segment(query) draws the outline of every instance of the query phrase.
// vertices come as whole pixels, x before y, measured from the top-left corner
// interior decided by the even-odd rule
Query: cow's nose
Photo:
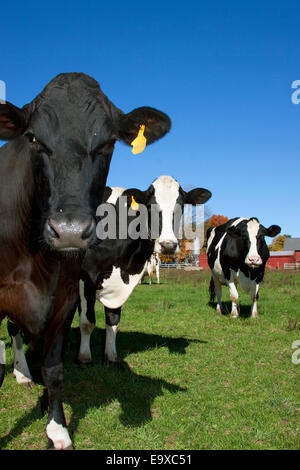
[[[72,250],[87,249],[90,241],[94,235],[95,231],[95,223],[92,217],[82,220],[78,219],[74,219],[70,221],[62,218],[58,218],[51,217],[47,221],[45,229],[48,240],[53,247],[57,250]]]
[[[170,240],[167,240],[160,242],[161,250],[162,254],[174,254],[176,250],[178,243]]]
[[[252,265],[257,265],[257,266],[261,264],[262,262],[260,257],[259,256],[251,255],[253,256],[248,256],[247,260],[247,264]]]

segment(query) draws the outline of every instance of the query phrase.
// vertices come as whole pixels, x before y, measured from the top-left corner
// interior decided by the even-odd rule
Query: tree
[[[191,246],[191,242],[188,240],[183,240],[180,244],[180,251],[177,255],[179,262],[191,262],[192,260]]]
[[[216,227],[225,223],[229,220],[227,216],[213,214],[210,218],[205,221],[204,226],[204,242],[202,247],[200,253],[206,253],[207,245],[207,239],[206,234],[209,227]]]
[[[271,245],[269,245],[270,252],[271,251],[282,251],[284,247],[284,242],[287,237],[285,236],[287,235],[278,235],[278,236],[274,238]]]
[[[161,263],[165,263],[167,264],[175,261],[175,256],[173,255],[169,255],[159,254],[159,256]]]
[[[209,222],[209,227],[215,227],[221,225],[225,223],[229,220],[228,217],[221,215],[216,215],[214,214],[210,217]]]

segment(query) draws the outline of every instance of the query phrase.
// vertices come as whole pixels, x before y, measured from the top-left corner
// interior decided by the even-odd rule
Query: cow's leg
[[[251,287],[251,298],[252,302],[251,311],[251,316],[252,318],[256,318],[258,317],[257,302],[258,298],[259,284],[257,284],[254,280]]]
[[[152,285],[152,273],[150,273],[149,276],[149,285]]]
[[[50,448],[61,449],[68,449],[72,448],[72,443],[67,428],[62,403],[63,364],[62,361],[62,346],[63,340],[61,336],[56,340],[46,358],[42,370],[43,379],[48,391],[48,395],[49,409],[46,429]]]
[[[159,284],[160,283],[159,276],[159,264],[158,266],[157,264],[156,269],[157,283]]]
[[[121,307],[114,309],[109,308],[105,307],[106,329],[105,351],[104,355],[106,360],[113,363],[117,363],[118,361],[116,346],[116,338],[118,327],[119,327],[121,311]]]
[[[229,281],[228,284],[230,296],[232,302],[231,317],[233,318],[237,318],[239,315],[239,307],[238,303],[239,299],[238,292],[235,284],[234,281]]]
[[[73,294],[64,304],[54,316],[45,334],[42,373],[43,380],[48,392],[48,402],[49,406],[47,424],[46,430],[49,443],[49,448],[60,449],[72,449],[72,442],[69,435],[63,410],[62,401],[63,367],[63,352],[66,335],[69,330],[76,308],[78,300],[77,295]]]
[[[0,388],[2,384],[4,379],[5,371],[6,358],[5,349],[5,343],[2,341],[0,341]]]
[[[56,291],[51,318],[44,336],[43,362],[42,369],[42,374],[44,382],[47,388],[49,409],[46,429],[50,448],[61,449],[72,449],[72,442],[69,435],[63,410],[62,401],[63,367],[63,356],[66,337],[69,330],[77,307],[79,302],[79,275],[80,265],[71,262],[73,260],[65,260],[61,267],[60,277]]]
[[[29,370],[25,356],[23,346],[23,340],[21,335],[20,330],[15,324],[8,320],[8,332],[11,337],[14,354],[14,367],[13,374],[18,384],[25,384],[32,385],[32,377]]]
[[[88,279],[84,281],[80,280],[80,286],[79,290],[80,294],[80,306],[79,310],[80,314],[80,333],[81,331],[80,347],[78,357],[78,361],[83,364],[88,364],[92,362],[92,359],[90,345],[90,338],[95,326],[95,313],[94,309],[95,301],[95,290],[92,284]]]
[[[214,274],[212,277],[212,281],[214,284],[215,289],[215,293],[217,297],[217,303],[216,310],[218,314],[222,314],[222,287],[221,283],[218,278]]]

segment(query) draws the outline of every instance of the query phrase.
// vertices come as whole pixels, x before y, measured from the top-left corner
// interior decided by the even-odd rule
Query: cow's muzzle
[[[82,218],[83,219],[76,218],[69,220],[62,217],[49,217],[46,223],[45,230],[45,236],[46,240],[50,245],[53,248],[58,251],[71,251],[86,250],[89,246],[91,241],[95,236],[95,223],[92,217]]]
[[[252,256],[247,256],[245,263],[250,267],[258,267],[262,265],[262,260],[260,256],[250,255]]]
[[[160,242],[160,250],[162,254],[175,254],[178,244],[177,242],[176,242],[168,240]]]

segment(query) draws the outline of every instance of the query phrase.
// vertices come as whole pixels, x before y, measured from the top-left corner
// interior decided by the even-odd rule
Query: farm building
[[[276,251],[270,252],[270,256],[267,263],[266,268],[273,269],[300,269],[300,238],[286,238],[284,244],[284,251]],[[205,269],[209,269],[206,253],[202,253],[204,254],[199,255],[199,266]]]

